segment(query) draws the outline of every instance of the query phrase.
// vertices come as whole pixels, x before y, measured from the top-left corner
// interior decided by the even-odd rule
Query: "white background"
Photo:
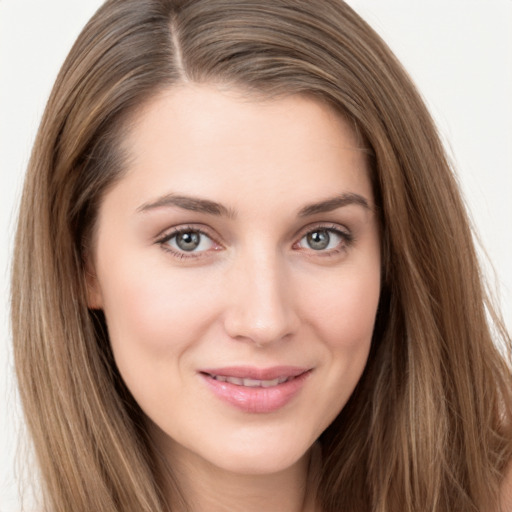
[[[486,267],[493,288],[497,290],[506,323],[512,328],[512,6],[511,0],[375,0],[348,0],[350,4],[381,34],[409,70],[435,117],[456,167],[461,185],[483,245],[496,271],[496,278],[487,262]],[[22,179],[40,117],[47,97],[58,70],[80,29],[100,4],[100,0],[0,0],[0,301],[0,445],[0,512],[20,511],[15,468],[16,434],[20,413],[14,386],[8,322],[8,277],[16,208],[20,193]]]

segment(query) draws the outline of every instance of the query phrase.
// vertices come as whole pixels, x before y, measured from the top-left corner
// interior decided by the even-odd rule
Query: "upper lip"
[[[246,378],[256,380],[272,380],[285,377],[289,378],[298,376],[312,369],[308,367],[288,366],[277,366],[265,368],[260,368],[249,366],[231,366],[229,367],[207,369],[201,369],[199,373],[207,374],[213,376],[218,376],[240,378]]]

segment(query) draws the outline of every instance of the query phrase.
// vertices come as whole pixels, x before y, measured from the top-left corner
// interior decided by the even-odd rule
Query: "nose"
[[[231,269],[226,290],[230,306],[225,312],[224,323],[227,334],[234,339],[251,342],[260,347],[280,341],[293,335],[297,330],[299,323],[299,318],[294,304],[293,289],[285,263],[281,261],[278,254],[265,254],[261,253],[250,258],[241,258]]]

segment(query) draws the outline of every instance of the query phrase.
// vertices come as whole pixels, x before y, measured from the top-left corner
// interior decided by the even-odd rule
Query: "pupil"
[[[187,251],[191,251],[195,249],[199,246],[200,240],[200,235],[196,232],[185,232],[177,235],[176,239],[176,243],[181,250]]]
[[[324,249],[329,245],[330,239],[329,233],[325,230],[318,230],[320,231],[315,231],[307,235],[307,240],[308,244],[312,249],[316,250],[320,250]]]

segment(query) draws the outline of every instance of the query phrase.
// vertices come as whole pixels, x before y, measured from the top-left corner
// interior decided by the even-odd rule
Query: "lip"
[[[289,403],[300,391],[312,371],[312,368],[291,366],[279,366],[267,368],[258,368],[246,366],[234,366],[221,368],[205,369],[200,370],[199,374],[209,389],[213,392],[215,396],[246,413],[269,413],[277,411]],[[214,377],[241,379],[249,379],[259,381],[270,381],[278,379],[287,379],[286,381],[265,387],[251,387],[218,380]]]

